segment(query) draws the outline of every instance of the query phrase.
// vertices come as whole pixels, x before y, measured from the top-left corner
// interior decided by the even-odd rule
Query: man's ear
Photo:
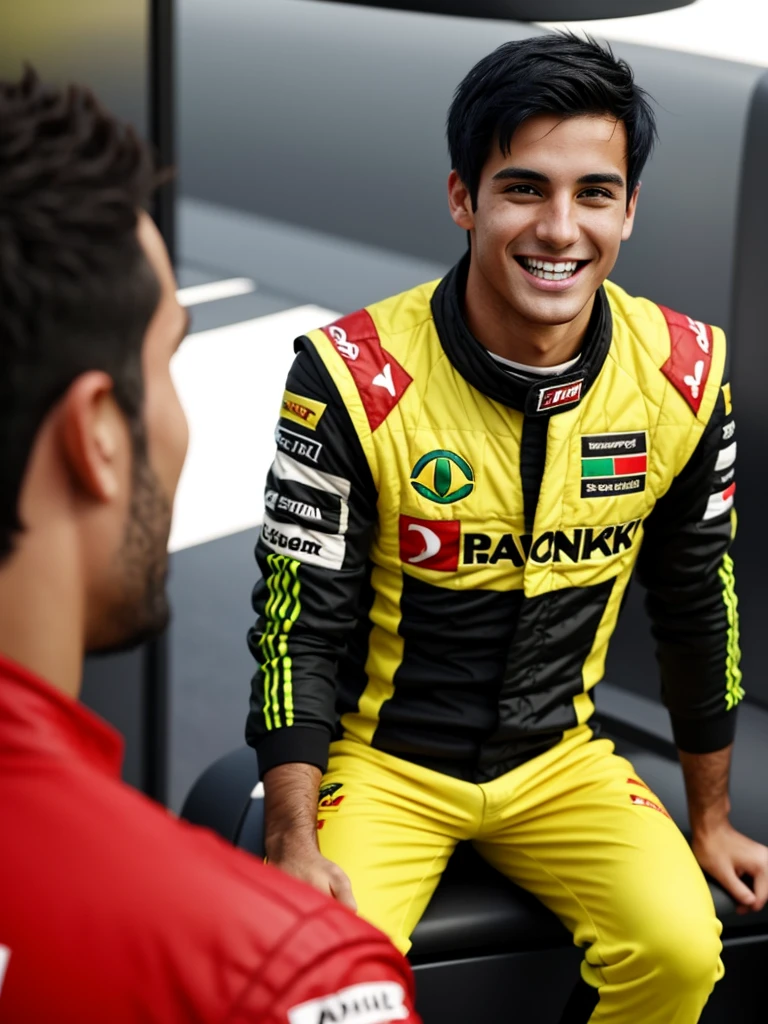
[[[89,497],[101,502],[109,502],[119,493],[121,478],[121,454],[128,439],[127,427],[114,399],[112,378],[100,371],[89,371],[76,378],[65,394],[60,406],[60,435],[64,456],[69,470],[76,483]]]
[[[448,197],[450,213],[453,220],[458,226],[467,231],[471,231],[474,227],[474,214],[472,201],[469,191],[455,170],[451,170],[448,180]]]
[[[627,241],[630,237],[632,233],[638,199],[642,183],[638,183],[635,188],[629,201],[627,208],[621,237],[622,241]]]

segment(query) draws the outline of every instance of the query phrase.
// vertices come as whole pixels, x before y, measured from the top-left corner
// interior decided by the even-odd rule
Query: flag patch
[[[644,491],[647,471],[647,440],[645,431],[638,432],[614,433],[582,436],[581,457],[581,498],[595,498],[613,496]]]

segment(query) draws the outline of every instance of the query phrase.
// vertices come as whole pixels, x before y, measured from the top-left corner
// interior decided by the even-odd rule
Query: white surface
[[[636,17],[574,22],[540,23],[545,27],[571,29],[578,33],[588,32],[595,36],[685,51],[768,67],[768,5],[764,0],[698,0],[686,8]]]
[[[275,454],[274,433],[286,376],[293,359],[293,340],[302,333],[337,319],[338,313],[318,306],[301,306],[271,315],[192,335],[184,343],[172,362],[173,377],[190,425],[190,447],[178,489],[169,547],[175,551],[253,527],[262,521],[265,476]]]
[[[191,286],[177,290],[176,295],[180,304],[187,307],[250,293],[255,290],[255,283],[252,279],[240,277]]]

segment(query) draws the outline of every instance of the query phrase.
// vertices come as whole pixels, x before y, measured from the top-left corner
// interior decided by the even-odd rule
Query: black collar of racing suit
[[[572,408],[580,402],[600,373],[611,344],[612,334],[612,318],[606,294],[602,286],[596,294],[594,306],[584,339],[578,364],[562,374],[529,381],[510,374],[499,365],[470,331],[463,317],[463,302],[469,267],[468,252],[438,284],[431,301],[433,317],[442,346],[454,368],[474,387],[490,398],[532,416],[547,416]]]

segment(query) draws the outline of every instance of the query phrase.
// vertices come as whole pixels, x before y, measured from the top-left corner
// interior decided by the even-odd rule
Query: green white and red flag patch
[[[583,435],[581,455],[581,498],[592,498],[609,497],[644,491],[647,471],[647,437],[645,431]]]

